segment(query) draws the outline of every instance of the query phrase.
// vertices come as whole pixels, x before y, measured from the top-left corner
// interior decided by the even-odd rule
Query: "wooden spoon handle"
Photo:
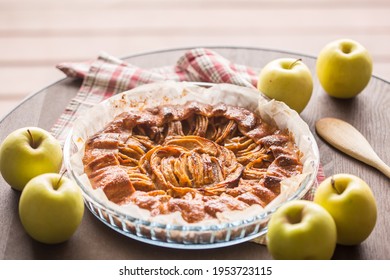
[[[380,162],[376,165],[378,166],[372,166],[376,168],[384,174],[389,178],[390,178],[390,166],[386,165],[382,160],[380,164]]]
[[[376,168],[390,178],[390,167],[388,166],[380,159],[364,136],[350,124],[341,120],[332,118],[323,118],[316,122],[316,131],[323,139],[336,148],[352,157],[361,161],[375,168]]]

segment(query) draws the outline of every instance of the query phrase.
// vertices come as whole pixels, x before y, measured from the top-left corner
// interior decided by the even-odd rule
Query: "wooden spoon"
[[[390,178],[390,167],[383,162],[375,152],[372,147],[363,135],[355,128],[347,122],[333,118],[324,118],[317,121],[316,126],[316,131],[323,139],[336,148],[352,157],[361,161],[377,169]]]

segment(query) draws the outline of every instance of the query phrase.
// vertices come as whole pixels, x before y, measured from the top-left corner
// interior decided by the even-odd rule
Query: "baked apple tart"
[[[192,223],[216,217],[216,213],[232,210],[242,210],[254,204],[264,207],[280,193],[280,182],[284,179],[302,173],[301,153],[295,144],[293,135],[287,130],[281,130],[276,126],[268,124],[259,116],[245,108],[219,103],[214,106],[193,101],[178,105],[163,105],[142,110],[132,109],[119,115],[101,131],[95,134],[87,140],[83,160],[86,172],[94,189],[101,188],[109,200],[119,205],[132,203],[141,208],[149,210],[152,216],[168,214],[179,211],[185,221]]]
[[[87,207],[102,221],[124,234],[144,240],[191,244],[223,242],[247,236],[255,237],[265,232],[266,223],[274,210],[287,200],[301,198],[315,184],[318,165],[318,148],[307,125],[297,114],[282,103],[262,98],[257,90],[230,85],[214,85],[210,89],[187,83],[163,82],[143,86],[115,96],[91,108],[76,121],[65,148],[65,160],[68,169],[83,191]]]

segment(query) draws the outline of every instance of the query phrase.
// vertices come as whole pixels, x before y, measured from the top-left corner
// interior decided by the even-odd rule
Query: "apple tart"
[[[289,109],[285,104],[262,97],[257,90],[233,85],[222,84],[205,87],[190,83],[162,82],[141,86],[112,97],[87,110],[75,121],[64,148],[64,161],[69,172],[82,189],[86,205],[97,218],[112,228],[127,236],[149,243],[178,248],[182,245],[186,248],[191,244],[197,247],[235,243],[261,236],[265,233],[268,220],[274,211],[287,200],[302,198],[315,183],[319,160],[318,149],[314,138],[307,125],[296,112]]]
[[[281,129],[265,121],[257,114],[243,107],[219,103],[212,105],[196,101],[188,101],[183,104],[167,104],[141,110],[137,108],[130,108],[117,116],[102,130],[94,134],[86,141],[83,159],[84,170],[90,181],[93,189],[101,189],[109,200],[118,205],[132,204],[149,211],[152,216],[165,215],[178,212],[187,223],[197,223],[205,220],[217,218],[217,213],[228,211],[243,210],[253,205],[264,207],[281,193],[281,181],[302,173],[303,167],[301,160],[303,155],[296,145],[292,133],[287,129]]]

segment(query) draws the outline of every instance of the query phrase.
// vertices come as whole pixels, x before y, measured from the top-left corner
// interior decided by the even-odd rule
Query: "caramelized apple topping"
[[[242,210],[254,204],[264,207],[280,193],[280,183],[283,179],[302,173],[301,153],[296,146],[292,135],[288,132],[266,123],[257,115],[244,108],[220,104],[213,106],[196,102],[189,102],[183,105],[165,105],[140,111],[133,109],[118,116],[102,131],[93,136],[87,141],[83,160],[86,172],[94,189],[102,188],[108,199],[117,204],[131,203],[150,211],[153,216],[179,211],[187,222],[192,223],[216,217],[217,213],[229,210]]]

